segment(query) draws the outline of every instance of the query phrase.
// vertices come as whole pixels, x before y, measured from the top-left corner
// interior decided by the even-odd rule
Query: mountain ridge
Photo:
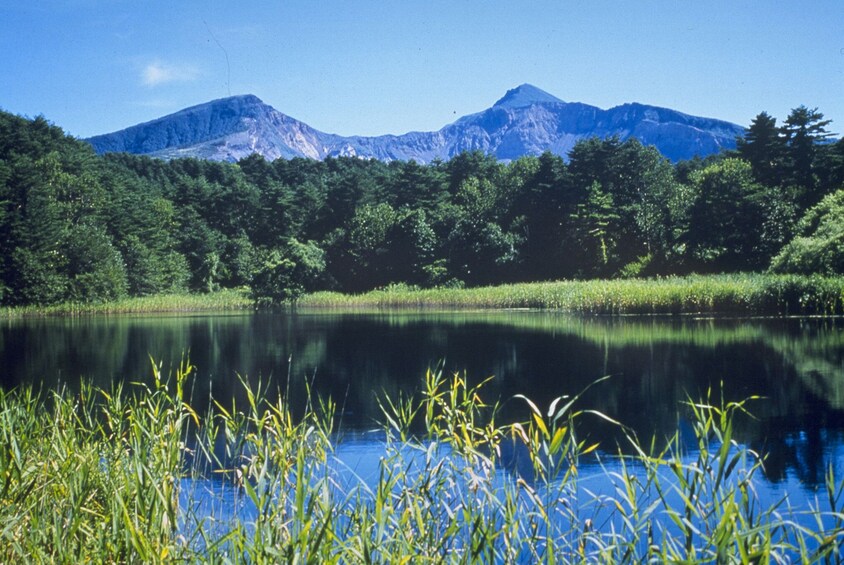
[[[505,161],[549,151],[564,157],[578,141],[595,136],[602,137],[618,136],[622,141],[632,137],[655,147],[672,162],[735,148],[735,139],[745,131],[742,127],[725,121],[689,115],[676,110],[630,102],[607,110],[579,102],[566,102],[530,84],[522,84],[510,90],[491,107],[459,118],[436,131],[374,136],[343,136],[320,131],[273,108],[253,94],[236,95],[192,106],[162,117],[117,131],[86,139],[98,153],[127,152],[165,158],[193,157],[233,162],[256,152],[268,159],[302,157],[317,159],[342,156],[380,159],[386,161],[412,159],[422,163],[448,159],[463,151],[479,150]]]

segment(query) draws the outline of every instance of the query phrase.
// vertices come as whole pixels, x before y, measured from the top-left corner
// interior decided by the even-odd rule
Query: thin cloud
[[[196,80],[200,74],[198,68],[188,65],[178,65],[159,61],[155,61],[146,65],[142,70],[141,75],[141,80],[144,85],[148,87],[155,87],[164,84],[175,82],[190,82]]]

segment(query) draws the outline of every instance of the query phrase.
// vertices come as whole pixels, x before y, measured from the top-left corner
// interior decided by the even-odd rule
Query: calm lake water
[[[442,364],[446,372],[464,371],[471,383],[493,376],[484,389],[484,401],[502,401],[503,418],[525,418],[524,403],[511,398],[522,393],[544,408],[557,396],[576,394],[603,375],[613,376],[586,391],[579,407],[597,410],[633,428],[643,440],[668,437],[679,429],[682,437],[689,433],[682,401],[704,398],[710,388],[714,399],[740,400],[755,394],[765,398],[748,404],[756,419],[740,419],[736,440],[768,454],[764,472],[772,488],[800,488],[809,492],[822,483],[828,463],[844,472],[844,319],[574,318],[554,313],[528,312],[337,314],[314,311],[282,314],[166,315],[4,320],[0,326],[0,384],[6,388],[28,383],[75,388],[83,378],[107,389],[114,380],[151,381],[150,356],[167,367],[175,367],[184,354],[197,369],[192,404],[201,409],[211,394],[225,404],[245,398],[238,376],[299,398],[309,382],[319,394],[331,395],[341,412],[338,427],[353,438],[347,450],[363,460],[378,441],[360,442],[382,419],[376,398],[420,389],[427,368]],[[617,430],[597,419],[586,421],[585,432],[610,452],[616,452]]]

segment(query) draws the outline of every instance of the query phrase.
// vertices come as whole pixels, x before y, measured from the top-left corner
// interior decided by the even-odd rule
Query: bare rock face
[[[347,137],[321,132],[272,108],[253,95],[234,96],[191,107],[161,118],[116,132],[87,139],[98,153],[125,152],[165,158],[193,157],[223,161],[235,161],[256,152],[268,159],[302,157],[320,160],[335,156],[351,156],[384,160],[412,160],[425,164],[435,159],[447,160],[463,151],[479,150],[505,161],[549,151],[564,157],[579,140],[595,137],[618,136],[622,141],[632,137],[655,147],[672,162],[707,155],[735,147],[735,139],[744,133],[743,127],[723,121],[687,115],[673,110],[633,103],[606,110],[580,103],[567,103],[531,85],[525,84],[509,91],[489,109],[463,117],[435,132],[411,132],[406,134],[369,137],[355,136]]]

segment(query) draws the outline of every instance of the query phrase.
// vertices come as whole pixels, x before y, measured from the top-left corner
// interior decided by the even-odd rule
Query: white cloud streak
[[[141,80],[144,85],[150,88],[173,82],[190,82],[199,78],[200,73],[197,68],[189,65],[178,65],[159,61],[155,61],[148,64],[142,69],[141,76]]]

